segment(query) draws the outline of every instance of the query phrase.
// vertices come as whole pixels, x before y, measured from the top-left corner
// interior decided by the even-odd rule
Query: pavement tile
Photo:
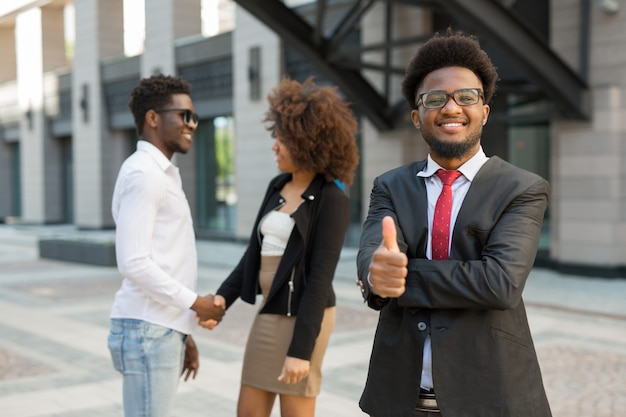
[[[44,363],[28,357],[23,356],[16,352],[6,349],[0,349],[0,380],[9,380],[19,378],[37,376],[47,374],[53,371],[53,369]]]

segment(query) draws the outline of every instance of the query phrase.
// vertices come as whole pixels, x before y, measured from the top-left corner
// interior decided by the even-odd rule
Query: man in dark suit
[[[535,259],[544,213],[548,204],[549,184],[539,176],[516,167],[497,157],[487,157],[480,146],[481,133],[490,113],[489,103],[498,77],[494,66],[475,38],[450,31],[444,36],[437,35],[422,46],[409,64],[402,86],[403,93],[411,108],[411,119],[429,147],[428,160],[408,164],[382,174],[374,181],[368,215],[363,227],[357,263],[359,280],[363,295],[370,307],[380,311],[366,385],[360,403],[361,410],[375,417],[415,417],[430,416],[453,417],[546,417],[551,416],[522,298],[523,289]]]

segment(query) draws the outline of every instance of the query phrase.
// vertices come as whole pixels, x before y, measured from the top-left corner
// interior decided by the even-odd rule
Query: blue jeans
[[[130,319],[111,319],[110,332],[108,339],[108,344],[114,367],[118,371],[123,375],[123,400],[125,417],[168,417],[177,388],[182,370],[185,349],[186,335],[174,330],[140,320]]]

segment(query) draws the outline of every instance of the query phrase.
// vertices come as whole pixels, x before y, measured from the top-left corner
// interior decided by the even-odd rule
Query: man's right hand
[[[406,277],[408,273],[407,265],[408,261],[406,254],[400,251],[397,242],[397,234],[393,217],[387,216],[382,221],[383,241],[377,250],[373,254],[369,269],[369,281],[375,294],[384,298],[396,298],[403,294],[405,290]]]
[[[219,323],[222,319],[225,313],[225,307],[224,303],[215,303],[215,297],[211,294],[204,296],[198,296],[191,309],[196,312],[196,315],[199,321],[203,322],[211,320],[215,322],[215,324]]]

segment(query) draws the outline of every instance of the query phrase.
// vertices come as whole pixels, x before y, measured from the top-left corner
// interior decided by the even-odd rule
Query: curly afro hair
[[[272,137],[278,137],[289,151],[294,162],[299,168],[321,174],[329,181],[337,179],[348,185],[352,184],[355,169],[359,162],[358,149],[356,143],[357,122],[347,103],[340,96],[334,87],[318,87],[311,77],[302,83],[285,77],[279,85],[272,90],[268,96],[269,107],[262,122],[267,122],[266,129],[272,133]]]
[[[134,87],[130,94],[130,99],[128,104],[129,108],[133,115],[138,136],[142,134],[145,122],[145,116],[148,111],[152,109],[160,109],[171,103],[172,96],[176,94],[191,94],[191,87],[189,83],[180,77],[176,76],[168,76],[161,74],[156,74],[146,78],[141,79],[138,85]]]
[[[465,35],[461,32],[454,33],[450,28],[445,36],[440,36],[438,32],[428,41],[422,45],[407,67],[405,77],[402,83],[402,92],[411,109],[417,109],[416,102],[416,94],[424,79],[429,73],[442,68],[455,66],[469,69],[475,73],[482,83],[485,104],[489,103],[494,94],[498,77],[497,71],[486,52],[482,50],[477,38],[471,35]]]

